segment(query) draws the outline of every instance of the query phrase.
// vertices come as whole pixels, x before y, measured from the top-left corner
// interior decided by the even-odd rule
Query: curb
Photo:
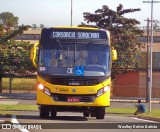
[[[22,99],[31,100],[35,100],[36,98],[36,94],[32,93],[28,94],[16,93],[2,93],[4,94],[0,94],[0,99]]]
[[[124,102],[129,103],[137,103],[138,101],[138,99],[136,100],[122,99],[111,99],[111,102],[119,102],[126,103]],[[156,100],[152,100],[151,103],[160,103],[160,101]],[[144,100],[142,100],[142,103],[148,103]]]
[[[160,122],[160,118],[151,117],[147,116],[134,116],[140,119],[151,120],[151,121]]]

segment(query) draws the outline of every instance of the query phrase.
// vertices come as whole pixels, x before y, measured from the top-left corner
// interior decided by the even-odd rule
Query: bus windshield
[[[65,43],[55,43],[53,44],[45,44],[48,46],[45,46],[41,45],[39,52],[40,53],[39,60],[39,66],[38,71],[42,73],[53,75],[75,76],[104,76],[108,74],[110,74],[110,49],[108,45],[106,44],[93,44]]]

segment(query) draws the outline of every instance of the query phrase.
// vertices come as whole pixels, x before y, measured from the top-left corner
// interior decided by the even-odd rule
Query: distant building
[[[28,41],[32,44],[34,44],[40,40],[41,29],[34,29],[34,30],[31,28],[27,29],[29,30],[23,32],[23,34],[17,36],[13,39],[20,41],[27,41],[28,43]]]
[[[137,69],[128,69],[128,71],[126,74],[120,75],[116,75],[115,79],[113,83],[113,87],[112,92],[113,90],[113,96],[130,97],[147,97],[148,95],[148,91],[147,89],[149,78],[148,79],[146,75],[147,67],[147,62],[148,64],[148,68],[150,68],[149,63],[150,65],[150,41],[149,39],[148,50],[148,59],[147,56],[147,39],[146,32],[143,37],[139,37],[139,40],[143,43],[145,44],[145,48],[142,51],[142,53],[140,57],[139,58],[141,61],[141,68]],[[153,73],[152,80],[153,84],[152,85],[152,97],[157,98],[159,98],[160,96],[160,32],[156,32],[158,33],[154,33],[153,39],[152,52],[152,57],[153,55],[152,61],[153,65],[152,66],[153,70],[152,75]],[[149,38],[150,40],[150,37]]]

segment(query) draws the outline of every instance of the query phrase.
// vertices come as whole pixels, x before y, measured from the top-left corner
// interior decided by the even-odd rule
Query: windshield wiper
[[[63,47],[62,44],[59,39],[56,39],[56,43],[59,44],[60,47],[63,51]]]
[[[88,45],[87,46],[87,50],[89,48],[95,44],[93,40],[89,41]]]

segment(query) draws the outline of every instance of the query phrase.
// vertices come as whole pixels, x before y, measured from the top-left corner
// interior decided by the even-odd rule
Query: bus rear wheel
[[[41,118],[48,118],[49,117],[49,113],[50,111],[49,106],[44,105],[40,105],[39,108],[40,119]]]
[[[95,115],[96,113],[96,119],[104,119],[105,115],[105,107],[98,107],[97,106],[96,111]]]

